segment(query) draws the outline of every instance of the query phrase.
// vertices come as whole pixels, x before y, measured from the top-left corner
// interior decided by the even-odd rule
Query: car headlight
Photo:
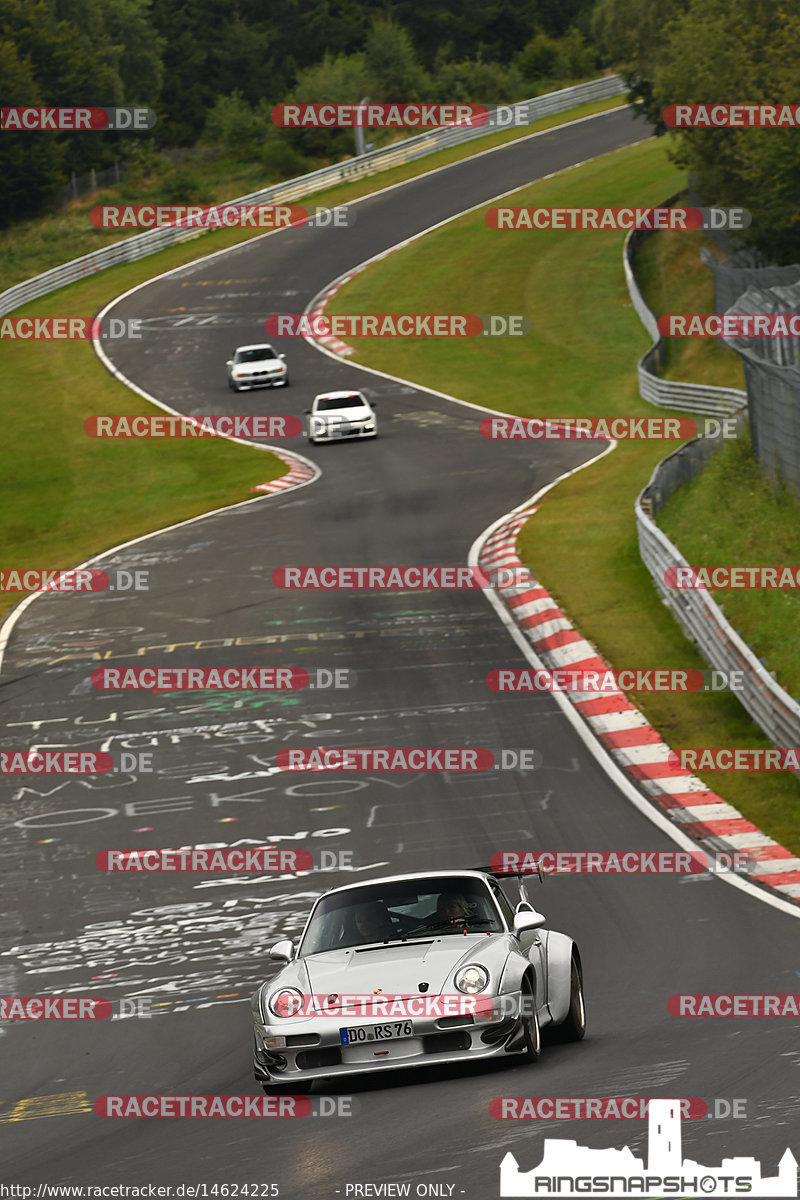
[[[485,991],[489,982],[489,973],[483,966],[476,964],[469,964],[459,970],[455,978],[455,985],[460,991],[471,994],[476,994]]]
[[[273,1014],[281,1018],[289,1018],[298,1014],[303,1006],[303,995],[299,990],[292,988],[283,988],[269,997],[268,1006]]]

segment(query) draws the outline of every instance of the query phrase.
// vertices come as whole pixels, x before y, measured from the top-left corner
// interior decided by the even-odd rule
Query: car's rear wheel
[[[564,1022],[554,1030],[558,1040],[563,1041],[578,1041],[583,1039],[586,1029],[585,1002],[584,1004],[582,967],[578,956],[574,951],[571,962],[570,985],[570,1004],[567,1016]]]
[[[529,977],[523,978],[521,990],[523,1014],[523,1026],[525,1049],[523,1057],[525,1062],[535,1062],[541,1057],[541,1035],[536,1006],[534,989]]]

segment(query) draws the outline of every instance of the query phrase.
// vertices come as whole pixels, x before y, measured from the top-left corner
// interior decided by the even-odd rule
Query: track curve
[[[3,788],[3,934],[0,981],[9,996],[65,992],[153,1000],[157,1016],[78,1028],[1,1026],[3,1172],[16,1183],[277,1183],[282,1197],[328,1200],[361,1182],[439,1183],[476,1200],[498,1194],[498,1162],[511,1147],[525,1169],[538,1161],[542,1134],[576,1138],[581,1145],[645,1147],[646,1127],[638,1123],[499,1123],[488,1115],[496,1095],[680,1095],[748,1098],[753,1120],[683,1126],[687,1153],[702,1162],[749,1153],[773,1168],[796,1129],[796,1022],[676,1022],[665,1002],[675,992],[790,992],[796,988],[796,923],[713,879],[559,877],[539,894],[550,924],[577,937],[583,952],[590,1026],[582,1046],[550,1046],[539,1065],[399,1073],[348,1085],[361,1104],[358,1117],[304,1122],[105,1121],[79,1109],[39,1119],[8,1119],[21,1097],[112,1093],[252,1093],[248,993],[270,969],[265,950],[280,934],[297,932],[312,896],[344,877],[333,873],[259,882],[100,875],[93,855],[110,846],[178,846],[242,841],[353,848],[365,874],[483,863],[493,850],[527,843],[554,849],[668,849],[673,844],[620,796],[548,696],[490,696],[483,681],[491,668],[524,662],[481,593],[283,593],[271,585],[271,570],[288,563],[463,563],[479,531],[543,485],[602,449],[602,444],[483,443],[476,435],[477,414],[430,393],[331,361],[300,341],[291,353],[291,388],[231,397],[221,367],[233,345],[261,337],[265,312],[301,309],[333,278],[403,237],[512,188],[646,136],[627,111],[615,111],[458,163],[362,201],[351,230],[295,230],[259,239],[156,279],[115,304],[114,315],[151,321],[143,348],[115,346],[114,363],[133,383],[181,412],[303,411],[315,390],[358,386],[379,402],[380,439],[310,450],[323,474],[311,487],[199,519],[119,551],[110,561],[155,571],[154,591],[135,596],[52,597],[35,601],[14,628],[3,664],[4,747],[27,741],[158,753],[157,775]],[[488,781],[436,775],[285,779],[271,765],[276,749],[315,744],[536,746],[545,765],[529,775],[500,772]],[[89,671],[103,661],[115,665],[347,667],[357,672],[356,688],[286,697],[103,695],[88,684]]]

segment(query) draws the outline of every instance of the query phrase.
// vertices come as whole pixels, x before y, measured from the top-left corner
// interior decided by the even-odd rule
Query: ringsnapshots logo
[[[507,1152],[500,1165],[500,1196],[504,1198],[529,1197],[552,1198],[584,1197],[588,1195],[635,1196],[642,1200],[662,1200],[666,1196],[675,1196],[685,1200],[706,1200],[710,1196],[741,1196],[773,1198],[797,1196],[797,1161],[789,1148],[780,1159],[777,1176],[764,1177],[759,1161],[751,1157],[725,1158],[718,1167],[707,1167],[682,1155],[682,1100],[650,1098],[648,1114],[648,1146],[647,1161],[634,1155],[631,1149],[595,1149],[579,1146],[575,1140],[544,1138],[540,1164],[529,1171],[522,1171],[515,1156]]]

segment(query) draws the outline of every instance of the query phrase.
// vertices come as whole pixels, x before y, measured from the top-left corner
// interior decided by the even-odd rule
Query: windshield
[[[316,411],[321,411],[345,408],[358,408],[366,406],[364,401],[360,396],[354,395],[343,397],[326,397],[319,399],[315,402]]]
[[[237,364],[273,359],[277,357],[271,345],[244,350],[240,350],[236,352],[234,360]]]
[[[488,889],[481,880],[473,877],[455,876],[366,885],[324,897],[319,901],[299,948],[299,957],[329,950],[423,937],[463,934],[464,929],[493,933],[504,932],[504,927]]]

